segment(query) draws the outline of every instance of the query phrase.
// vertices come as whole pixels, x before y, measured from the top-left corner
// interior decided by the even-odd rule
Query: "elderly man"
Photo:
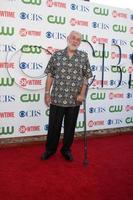
[[[61,153],[67,161],[73,161],[73,157],[71,151],[71,147],[73,142],[75,129],[80,106],[85,98],[85,94],[87,86],[88,80],[92,75],[88,59],[87,53],[77,50],[81,42],[81,33],[74,31],[72,31],[67,38],[67,47],[54,53],[51,58],[46,68],[45,73],[47,74],[47,78],[45,88],[45,104],[50,107],[49,123],[48,130],[46,146],[46,152],[42,155],[41,160],[46,160],[56,152],[58,146],[61,130],[62,122],[64,118],[64,130],[63,145],[61,149]]]

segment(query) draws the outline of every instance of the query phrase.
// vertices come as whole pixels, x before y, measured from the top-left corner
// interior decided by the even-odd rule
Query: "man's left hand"
[[[85,99],[84,96],[80,95],[77,96],[77,101],[82,103]]]

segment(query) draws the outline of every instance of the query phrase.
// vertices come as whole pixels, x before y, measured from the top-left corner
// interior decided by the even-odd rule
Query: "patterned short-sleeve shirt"
[[[80,103],[76,101],[77,96],[80,94],[80,91],[84,80],[92,77],[92,74],[88,58],[87,53],[82,51],[76,50],[75,54],[70,58],[69,57],[67,53],[67,47],[66,49],[60,50],[56,52],[52,55],[48,64],[45,70],[45,73],[48,74],[50,73],[53,78],[54,78],[53,85],[51,93],[51,104],[68,107],[80,105]]]

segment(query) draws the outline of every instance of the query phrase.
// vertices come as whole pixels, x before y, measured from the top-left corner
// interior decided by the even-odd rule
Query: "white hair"
[[[80,36],[80,40],[82,36],[80,32],[76,31],[75,32],[74,30],[70,32],[68,37],[73,34],[76,34]]]

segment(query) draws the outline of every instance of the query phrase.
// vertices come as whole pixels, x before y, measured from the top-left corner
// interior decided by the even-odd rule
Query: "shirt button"
[[[67,76],[67,79],[70,79],[70,76]]]
[[[62,102],[65,104],[67,104],[67,101],[65,100]]]

